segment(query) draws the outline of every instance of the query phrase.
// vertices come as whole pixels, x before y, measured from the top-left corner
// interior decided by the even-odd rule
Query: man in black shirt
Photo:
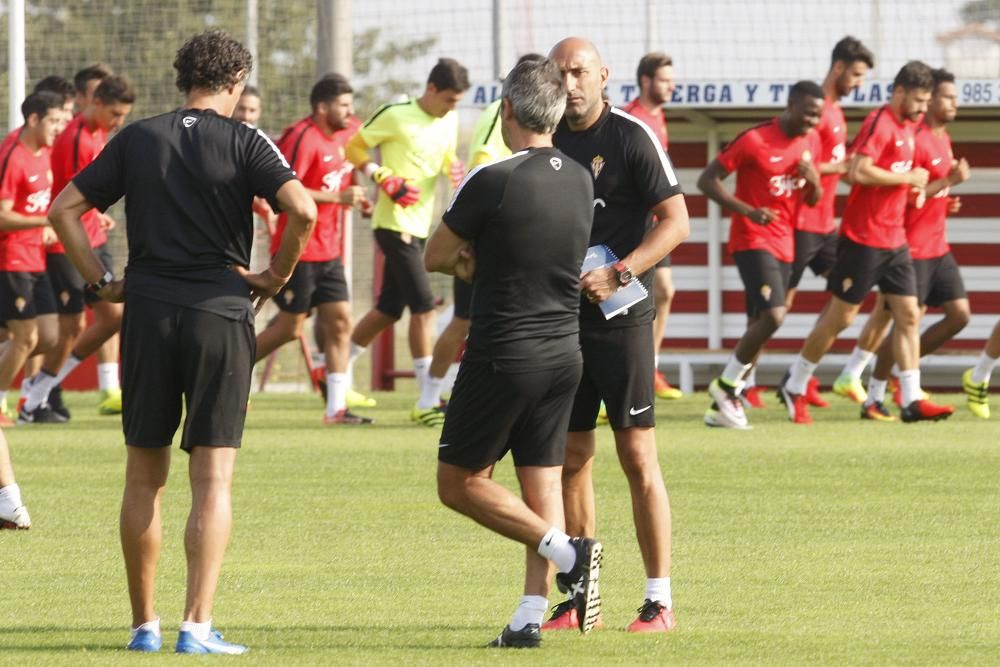
[[[582,277],[581,328],[580,336],[584,369],[569,425],[563,480],[567,532],[593,536],[596,524],[591,474],[595,445],[594,430],[600,403],[603,399],[614,434],[619,459],[630,485],[636,531],[647,575],[646,594],[638,619],[629,626],[630,631],[668,631],[674,626],[669,583],[670,553],[670,509],[657,455],[654,428],[653,350],[649,329],[654,316],[653,302],[648,297],[621,314],[606,320],[598,305],[637,276],[648,290],[652,290],[652,267],[685,239],[690,229],[686,205],[676,176],[663,147],[649,127],[606,103],[601,96],[609,74],[594,46],[581,38],[568,38],[558,43],[549,55],[560,66],[567,95],[566,113],[553,138],[555,146],[588,169],[594,179],[594,221],[589,244],[605,244],[621,261],[610,267],[589,272]],[[573,606],[563,602],[542,629],[559,629],[573,626]],[[658,222],[646,234],[651,213]]]
[[[128,457],[120,526],[133,615],[133,633],[127,649],[156,652],[161,644],[159,621],[154,605],[154,583],[162,536],[160,504],[169,468],[171,440],[180,422],[183,399],[187,409],[181,446],[188,453],[193,503],[185,534],[188,568],[187,600],[176,648],[179,653],[243,653],[247,647],[225,642],[211,624],[214,594],[231,529],[231,481],[236,451],[241,441],[254,355],[253,300],[258,308],[288,280],[315,223],[316,205],[266,135],[230,118],[253,63],[247,48],[219,30],[192,37],[176,54],[177,86],[188,97],[182,109],[134,123],[122,130],[90,165],[74,178],[53,203],[49,216],[73,264],[96,294],[112,302],[126,301],[121,339],[125,392],[123,422]],[[93,206],[102,212],[125,195],[129,258],[125,280],[114,280],[92,251],[79,217]],[[265,272],[248,274],[253,229],[251,207],[254,196],[262,196],[290,217],[280,248]]]
[[[560,589],[571,591],[582,632],[589,632],[601,609],[598,585],[601,545],[592,538],[570,538],[564,531],[560,479],[570,409],[581,371],[578,312],[580,267],[586,251],[592,216],[593,189],[587,172],[552,147],[551,136],[565,106],[558,68],[550,59],[518,63],[504,81],[501,117],[503,137],[514,153],[511,157],[473,170],[463,182],[426,248],[425,267],[473,282],[470,336],[443,428],[439,449],[438,490],[442,503],[528,548],[524,597],[509,623],[490,646],[538,647],[540,626],[547,606],[550,560],[557,564]],[[494,466],[509,450],[512,454],[524,500],[491,479]]]

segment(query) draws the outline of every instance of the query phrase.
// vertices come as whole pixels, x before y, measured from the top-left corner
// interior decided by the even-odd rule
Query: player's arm
[[[0,231],[15,231],[40,227],[43,227],[49,224],[45,216],[29,216],[13,211],[14,201],[9,199],[0,200]]]
[[[64,187],[49,209],[48,218],[65,249],[66,255],[88,285],[97,283],[106,277],[107,269],[91,248],[90,240],[80,218],[95,205],[86,199],[75,183],[71,182]],[[124,300],[124,280],[118,280],[109,282],[97,292],[104,299],[111,302],[120,302]]]
[[[765,225],[772,221],[776,216],[772,210],[767,208],[756,208],[738,198],[726,188],[723,182],[730,174],[717,157],[703,170],[697,182],[697,187],[707,196],[725,209],[747,218],[758,224]]]
[[[684,195],[678,194],[660,202],[651,209],[654,219],[653,226],[638,246],[622,260],[636,275],[640,274],[651,268],[683,242],[690,235],[690,225],[689,216]]]
[[[864,186],[892,186],[905,185],[922,188],[928,183],[928,173],[926,169],[920,167],[916,167],[907,172],[898,173],[878,167],[872,156],[860,153],[856,153],[852,159],[848,173],[849,180],[853,183]]]
[[[425,250],[424,257],[425,269],[430,272],[439,272],[454,276],[471,283],[474,274],[475,264],[474,256],[470,243],[458,235],[446,224],[440,224],[428,240]]]
[[[953,163],[952,168],[946,176],[935,180],[928,183],[925,189],[926,196],[929,198],[934,196],[946,188],[952,187],[968,180],[971,174],[970,166],[965,158],[961,158]]]

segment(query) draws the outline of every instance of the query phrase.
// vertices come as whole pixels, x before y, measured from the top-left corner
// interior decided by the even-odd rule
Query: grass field
[[[600,535],[607,549],[602,582],[607,628],[589,635],[547,635],[541,651],[488,651],[480,647],[504,626],[520,594],[522,549],[438,505],[434,484],[436,433],[407,422],[413,393],[381,394],[374,428],[323,428],[318,398],[305,395],[255,395],[235,483],[236,525],[216,605],[216,623],[230,639],[253,647],[243,661],[265,664],[555,664],[561,665],[660,664],[997,664],[1000,658],[1000,421],[978,422],[961,409],[950,422],[916,425],[861,423],[853,406],[838,398],[813,427],[792,427],[776,405],[752,413],[753,432],[711,431],[700,424],[703,396],[658,405],[658,443],[675,515],[673,586],[679,629],[668,637],[631,636],[623,631],[642,600],[644,577],[633,536],[627,490],[606,428],[600,431],[596,473]],[[0,664],[136,664],[140,658],[124,653],[129,615],[116,529],[124,456],[118,420],[96,416],[94,394],[69,395],[74,421],[67,427],[20,427],[8,430],[17,474],[35,525],[31,531],[0,531]],[[183,522],[189,502],[185,455],[178,450],[165,501],[165,547],[160,568],[158,604],[171,651],[183,603]],[[510,483],[511,468],[503,462],[497,476]],[[142,662],[183,659],[167,653]]]

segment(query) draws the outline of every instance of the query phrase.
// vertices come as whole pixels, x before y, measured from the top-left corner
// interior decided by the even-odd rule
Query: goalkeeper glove
[[[383,166],[378,168],[372,176],[377,185],[397,204],[402,207],[406,207],[414,204],[418,202],[420,197],[420,189],[409,183],[403,178],[394,174],[391,169]]]

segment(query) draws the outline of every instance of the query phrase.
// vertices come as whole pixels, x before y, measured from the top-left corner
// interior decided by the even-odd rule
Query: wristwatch
[[[113,279],[113,275],[109,270],[96,282],[87,284],[86,288],[92,292],[96,293],[111,282]]]
[[[611,266],[616,273],[619,285],[623,287],[628,285],[633,280],[634,276],[632,270],[621,261],[620,261]]]

